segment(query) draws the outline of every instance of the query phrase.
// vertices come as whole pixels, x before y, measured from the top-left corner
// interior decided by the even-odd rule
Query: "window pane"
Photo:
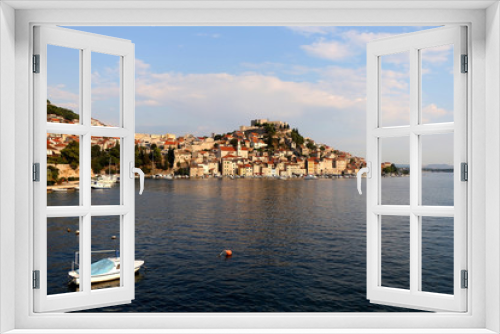
[[[410,281],[410,219],[406,216],[383,216],[381,219],[381,268],[382,286],[396,288],[409,289]]]
[[[121,96],[120,92],[121,68],[119,56],[110,55],[94,52],[92,52],[92,75],[91,79],[92,87],[92,110],[91,114],[92,118],[91,123],[94,126],[104,126],[119,127],[121,124]]]
[[[78,124],[80,116],[80,50],[57,46],[47,45],[47,122],[56,123],[65,123]]]
[[[47,176],[47,206],[75,206],[80,205],[79,187],[80,171],[80,137],[75,135],[47,133],[47,168],[46,172]]]
[[[92,253],[91,278],[92,286],[92,290],[115,287],[120,287],[120,275],[121,271],[120,262],[120,230],[121,216],[116,216],[94,217],[91,218]]]
[[[453,53],[453,45],[445,45],[437,47],[429,48],[420,50],[421,68],[421,124],[430,123],[453,122],[454,92]]]
[[[382,56],[380,58],[380,119],[382,127],[395,126],[400,126],[409,125],[410,113],[409,97],[410,93],[409,64],[409,51],[407,52]]]
[[[120,205],[120,138],[108,137],[91,137],[91,160],[92,178],[91,185],[92,189],[91,202],[92,205]]]
[[[409,205],[410,200],[409,189],[410,184],[409,171],[409,137],[380,138],[381,164],[381,194],[382,192],[381,204],[386,205]]]
[[[422,243],[422,291],[450,294],[453,294],[454,268],[454,219],[447,217],[421,217]]]
[[[78,258],[79,246],[79,241],[80,217],[66,217],[62,218],[47,218],[47,294],[59,294],[75,291],[75,285],[71,282],[71,278],[74,273],[71,272],[78,269],[79,257]]]
[[[421,145],[422,167],[422,205],[454,206],[454,177],[453,154],[453,134],[439,134],[437,135],[424,135],[420,136]]]

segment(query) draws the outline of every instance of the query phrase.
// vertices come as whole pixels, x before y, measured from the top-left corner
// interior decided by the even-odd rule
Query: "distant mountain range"
[[[445,164],[427,164],[429,165],[424,165],[423,168],[424,169],[440,170],[453,169],[453,165]],[[396,164],[396,167],[401,168],[410,168],[410,165],[406,164]]]
[[[445,164],[429,164],[424,166],[424,169],[453,169],[453,165]]]

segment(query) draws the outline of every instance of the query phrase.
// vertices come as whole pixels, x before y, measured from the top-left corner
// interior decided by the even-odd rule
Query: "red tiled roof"
[[[236,150],[232,147],[220,147],[221,152],[222,151],[231,152],[235,152]]]

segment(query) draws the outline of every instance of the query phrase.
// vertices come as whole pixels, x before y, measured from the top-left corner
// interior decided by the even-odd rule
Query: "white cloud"
[[[360,138],[361,145],[357,150],[358,154],[364,153],[364,128],[365,98],[364,69],[349,70],[338,67],[333,67],[324,72],[319,69],[304,68],[303,71],[316,71],[322,78],[316,82],[299,82],[287,81],[274,76],[255,73],[231,74],[226,73],[186,74],[169,72],[159,73],[152,71],[137,76],[136,83],[137,126],[139,131],[155,133],[170,132],[182,134],[189,132],[200,136],[212,132],[233,130],[255,118],[267,118],[283,120],[299,127],[304,134],[315,134],[315,139],[344,147],[350,138]]]
[[[139,59],[136,59],[135,61],[135,65],[136,75],[142,75],[146,74],[149,70],[150,69],[150,65]]]
[[[431,104],[421,109],[423,110],[421,111],[427,115],[437,117],[441,117],[445,115],[449,114],[449,112],[443,108],[439,108],[436,104]]]
[[[410,63],[409,56],[410,58],[408,50],[407,52],[403,52],[381,56],[381,60],[382,66],[383,67],[388,64],[393,64],[401,66],[406,66],[406,70],[408,71],[409,67],[409,61]]]
[[[382,70],[381,73],[380,83],[380,87],[382,94],[399,94],[403,92],[405,93],[409,93],[409,72],[402,70]]]
[[[422,62],[422,66],[429,64],[434,64],[438,65],[443,63],[452,61],[453,49],[453,45],[445,45],[441,46],[423,49],[421,51]]]
[[[424,123],[443,122],[452,122],[453,120],[453,111],[450,111],[443,108],[438,107],[436,104],[432,103],[422,108],[422,120]]]
[[[328,39],[323,36],[318,39],[313,43],[308,45],[303,45],[300,47],[310,55],[313,56],[334,61],[343,60],[358,55],[362,55],[366,47],[366,43],[378,39],[388,37],[394,35],[389,33],[382,33],[364,32],[357,30],[350,30],[339,32],[333,31],[331,32],[332,38]],[[324,30],[322,34],[323,35],[330,33],[328,30]]]
[[[310,55],[320,58],[326,59],[334,61],[341,60],[350,57],[354,54],[352,50],[349,45],[334,40],[330,41],[321,40],[309,45],[304,45],[300,47]]]
[[[342,109],[354,107],[359,103],[359,99],[351,99],[320,88],[316,84],[284,81],[272,76],[253,74],[232,75],[225,73],[203,74],[151,73],[150,75],[138,77],[136,81],[137,105],[155,105],[173,108],[190,113],[209,113],[215,116],[226,117],[237,109],[239,114],[243,113],[250,117],[254,117],[256,113],[263,115],[271,112],[276,115],[280,113],[282,117],[304,114],[309,107],[325,107]]]
[[[374,41],[378,39],[394,36],[394,34],[390,33],[384,33],[364,32],[357,30],[349,30],[340,34],[340,36],[344,41],[358,46],[364,48],[368,42]]]
[[[53,86],[47,86],[48,92],[48,98],[52,104],[70,109],[78,113],[79,109],[79,94],[69,91],[64,84],[60,84]]]

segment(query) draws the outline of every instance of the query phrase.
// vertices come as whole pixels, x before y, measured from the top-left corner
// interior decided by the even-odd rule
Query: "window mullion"
[[[418,171],[419,157],[419,141],[418,136],[415,132],[415,128],[419,125],[419,93],[420,89],[419,76],[420,71],[418,49],[410,48],[410,106],[410,136],[409,140],[410,144],[410,206],[411,210],[410,217],[410,291],[413,293],[417,292],[420,285],[420,246],[419,219],[412,211],[419,205],[419,184],[420,180]]]
[[[81,171],[80,190],[82,205],[87,213],[81,218],[82,230],[80,236],[80,259],[81,263],[80,270],[80,287],[84,294],[90,294],[91,288],[91,217],[90,213],[91,199],[91,136],[90,132],[91,120],[91,51],[88,47],[82,50],[81,71],[81,76],[82,80],[80,89],[82,117],[82,124],[86,131],[82,138],[80,165]]]

